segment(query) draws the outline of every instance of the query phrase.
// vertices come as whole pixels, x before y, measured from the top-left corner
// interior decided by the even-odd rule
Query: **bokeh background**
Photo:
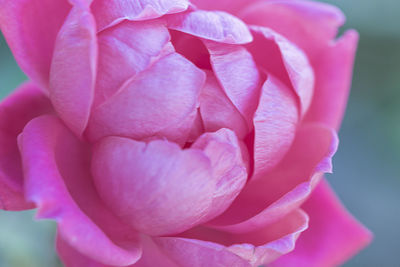
[[[334,159],[334,174],[327,177],[348,209],[375,234],[375,238],[371,245],[343,266],[350,267],[365,267],[372,266],[392,267],[400,266],[399,254],[400,248],[400,98],[400,0],[325,0],[340,7],[349,18],[343,29],[354,28],[360,32],[360,42],[356,60],[353,84],[346,115],[340,133],[340,148]],[[46,267],[61,266],[53,250],[54,223],[45,221],[37,222],[33,221],[34,211],[15,213],[0,211],[0,267]],[[0,98],[5,96],[26,78],[16,64],[2,36],[0,36]]]

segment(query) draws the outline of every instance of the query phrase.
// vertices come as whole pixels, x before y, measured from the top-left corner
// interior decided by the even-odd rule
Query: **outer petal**
[[[338,266],[347,260],[368,244],[371,240],[371,233],[352,217],[345,209],[337,198],[327,182],[322,180],[308,201],[303,206],[310,217],[310,224],[309,228],[301,237],[296,245],[296,249],[291,253],[283,257],[270,266],[288,267],[293,265],[301,267]]]
[[[320,51],[337,35],[338,29],[344,22],[345,18],[342,12],[336,7],[328,4],[315,1],[303,0],[270,0],[268,1],[259,1],[257,4],[251,5],[240,13],[240,16],[246,23],[258,25],[270,28],[284,36],[303,50],[310,58],[313,63],[314,58],[319,56]]]
[[[129,79],[148,68],[161,54],[165,53],[165,49],[173,50],[169,43],[170,37],[168,30],[160,21],[147,21],[145,22],[125,22],[102,32],[98,34],[99,52],[98,72],[96,84],[95,101],[94,105],[95,107],[116,93],[121,86]]]
[[[320,122],[335,128],[339,127],[344,113],[351,84],[353,65],[358,39],[358,34],[354,31],[349,31],[336,42],[330,44],[320,56],[316,63],[316,74],[317,76],[315,93],[311,107],[306,118],[307,121]]]
[[[90,150],[75,137],[55,116],[42,116],[31,121],[25,128],[19,140],[24,170],[26,198],[38,206],[38,218],[52,219],[57,221],[59,234],[62,239],[81,253],[104,264],[117,265],[122,266],[132,264],[140,258],[141,250],[138,244],[137,233],[119,222],[103,205],[93,187],[90,175]]]
[[[242,139],[249,133],[249,127],[246,121],[242,115],[233,104],[227,96],[215,77],[211,72],[208,72],[206,84],[202,89],[200,96],[200,112],[205,131],[210,132],[216,131],[222,128],[228,128],[232,130]]]
[[[286,154],[290,147],[295,137],[297,126],[299,119],[299,114],[297,106],[296,98],[292,91],[273,76],[269,76],[267,81],[263,85],[262,91],[258,106],[254,116],[254,136],[253,157],[254,161],[253,180],[263,178],[270,169],[275,167]]]
[[[129,20],[136,21],[152,19],[168,14],[185,11],[189,6],[189,0],[138,0],[134,1],[116,0],[111,1],[107,0],[94,0],[92,7],[93,12],[95,15],[99,31],[112,26],[124,20]]]
[[[257,63],[263,70],[277,77],[288,86],[292,87],[298,96],[302,116],[308,109],[311,103],[314,89],[314,72],[310,64],[306,55],[297,47],[289,41],[275,32],[267,28],[263,27],[252,26],[251,28],[256,40],[247,46],[248,50],[251,52]]]
[[[295,242],[300,233],[307,228],[308,218],[304,212],[297,210],[285,217],[277,223],[254,232],[240,235],[230,234],[204,228],[196,228],[182,234],[179,238],[175,237],[166,237],[154,238],[155,241],[167,255],[181,266],[233,266],[238,267],[257,266],[269,263],[281,255],[289,252],[294,249]]]
[[[252,129],[253,124],[252,121],[257,104],[259,99],[261,86],[261,78],[256,64],[251,55],[244,47],[235,45],[225,45],[213,42],[205,42],[206,45],[210,53],[210,59],[213,70],[225,93],[236,108],[242,115],[248,124],[248,128]]]
[[[23,176],[20,155],[17,144],[17,137],[22,131],[25,125],[32,119],[43,114],[52,112],[51,103],[36,86],[29,82],[24,84],[15,92],[0,103],[0,192],[0,208],[6,210],[18,210],[32,208],[32,205],[25,202],[23,194]]]
[[[231,44],[242,44],[252,42],[252,36],[247,27],[241,20],[225,12],[211,11],[198,10],[196,11],[189,11],[167,16],[164,18],[168,28],[190,34],[202,38],[213,41]]]
[[[258,229],[267,225],[275,222],[301,205],[310,194],[315,185],[318,181],[321,173],[330,172],[332,168],[331,159],[335,152],[338,144],[336,133],[332,130],[319,125],[311,124],[300,127],[297,133],[296,138],[291,148],[283,160],[271,171],[265,174],[262,179],[252,180],[248,183],[241,193],[226,212],[210,223],[210,226],[226,231],[237,233],[243,233]]]
[[[48,87],[50,65],[57,34],[71,6],[66,0],[55,1],[53,0],[20,0],[14,1],[4,0],[0,0],[0,28],[6,39],[21,69],[35,82],[39,84],[44,89]]]
[[[89,117],[94,95],[94,88],[96,76],[97,54],[96,25],[88,6],[76,4],[71,11],[57,37],[54,54],[51,66],[50,77],[50,97],[55,109],[59,115],[73,132],[80,136],[86,128]]]
[[[194,121],[197,111],[198,97],[205,80],[205,74],[186,59],[176,53],[172,53],[155,62],[152,67],[129,80],[125,84],[120,90],[105,102],[93,110],[91,119],[88,128],[88,136],[90,140],[95,141],[102,137],[112,135],[130,137],[139,140],[154,138],[164,138],[184,144]]]

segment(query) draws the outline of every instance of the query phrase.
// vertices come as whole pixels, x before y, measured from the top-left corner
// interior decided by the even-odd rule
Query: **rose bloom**
[[[358,35],[352,29],[336,40],[337,29],[344,23],[344,15],[331,5],[301,0],[94,0],[0,0],[0,27],[19,65],[30,79],[0,104],[0,207],[5,210],[37,209],[37,218],[55,220],[58,226],[56,248],[65,266],[244,266],[335,266],[342,263],[370,242],[370,233],[344,209],[322,176],[332,170],[331,160],[337,148],[337,132],[347,99]]]

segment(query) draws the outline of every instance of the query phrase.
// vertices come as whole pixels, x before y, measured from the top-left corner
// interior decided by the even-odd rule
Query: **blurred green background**
[[[375,239],[370,246],[343,266],[349,267],[353,266],[368,267],[380,266],[389,267],[400,266],[398,254],[400,250],[400,79],[400,0],[331,0],[326,2],[332,3],[342,8],[348,19],[344,28],[356,28],[360,34],[360,42],[355,67],[353,86],[346,115],[340,133],[340,146],[334,160],[334,174],[327,177],[348,209],[374,233]],[[53,248],[54,222],[35,222],[31,219],[34,215],[33,211],[15,213],[0,211],[0,267],[53,267],[59,264]],[[0,36],[0,98],[6,95],[25,79],[15,62],[4,40]]]

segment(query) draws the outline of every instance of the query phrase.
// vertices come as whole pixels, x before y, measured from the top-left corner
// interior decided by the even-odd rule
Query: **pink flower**
[[[54,220],[58,223],[57,250],[66,266],[260,266],[335,266],[345,261],[370,241],[370,234],[342,206],[322,176],[332,169],[331,160],[338,144],[336,132],[346,104],[358,34],[351,30],[335,41],[337,30],[345,18],[339,10],[326,4],[302,0],[130,0],[0,0],[0,27],[19,64],[30,79],[0,104],[0,208],[8,210],[19,210],[37,207],[37,218]]]

